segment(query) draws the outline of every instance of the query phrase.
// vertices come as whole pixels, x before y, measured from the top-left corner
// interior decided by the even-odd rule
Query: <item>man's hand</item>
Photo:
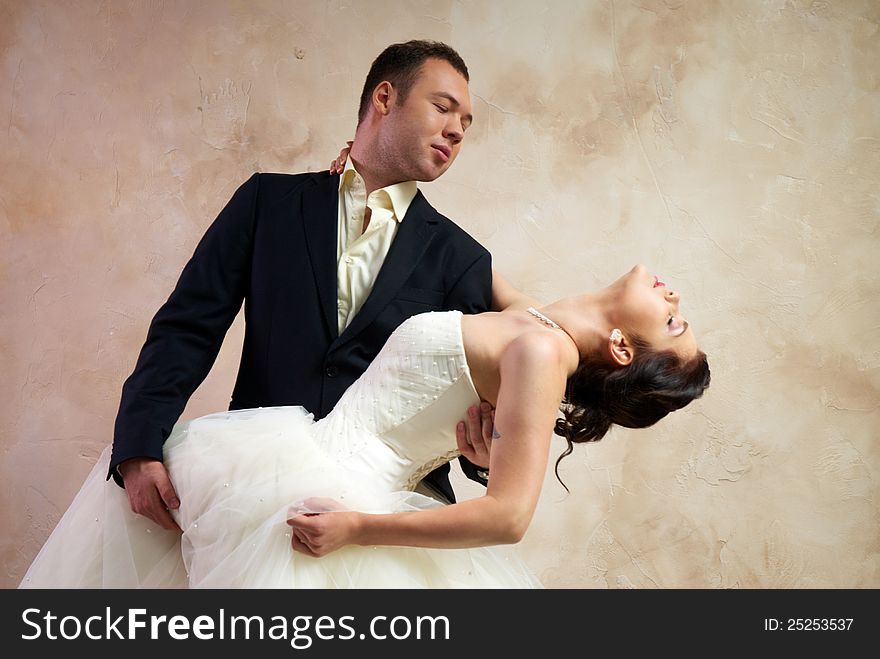
[[[180,503],[165,467],[161,461],[149,458],[132,458],[119,464],[119,472],[123,479],[132,511],[150,519],[165,529],[181,532],[180,528],[169,513],[169,509],[177,509]]]
[[[331,162],[329,169],[330,174],[341,174],[344,170],[345,166],[353,141],[348,141],[347,146],[342,149],[338,157]]]
[[[488,468],[494,427],[494,419],[495,411],[489,403],[484,401],[478,406],[474,405],[468,408],[466,420],[458,423],[456,429],[456,437],[458,448],[462,455],[473,464],[483,468]]]

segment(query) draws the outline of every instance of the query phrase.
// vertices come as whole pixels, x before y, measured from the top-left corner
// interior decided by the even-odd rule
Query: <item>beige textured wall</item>
[[[725,3],[679,0],[598,0],[589,2],[315,1],[64,2],[0,1],[0,360],[0,483],[0,586],[14,587],[111,435],[120,387],[133,365],[151,316],[168,294],[200,235],[237,186],[254,171],[322,170],[354,129],[358,93],[371,59],[388,43],[414,38],[444,39],[458,49],[470,65],[476,119],[457,164],[439,182],[422,186],[430,200],[492,250],[498,268],[523,289],[545,300],[603,285],[637,262],[646,263],[684,294],[684,308],[712,362],[714,384],[702,400],[647,431],[617,431],[600,444],[580,448],[561,468],[570,496],[550,477],[522,552],[550,587],[879,587],[878,464],[880,332],[878,250],[880,155],[880,5],[871,1],[751,0]],[[238,320],[214,370],[187,409],[186,418],[226,407],[243,330]]]

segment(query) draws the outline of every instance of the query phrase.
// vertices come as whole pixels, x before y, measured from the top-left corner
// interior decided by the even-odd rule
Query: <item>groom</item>
[[[168,511],[180,505],[162,460],[162,446],[193,393],[211,369],[228,328],[244,302],[246,328],[241,362],[229,409],[299,404],[320,418],[325,416],[381,349],[391,332],[409,316],[432,310],[487,311],[492,305],[491,255],[457,225],[438,213],[418,190],[416,181],[432,181],[444,173],[456,158],[472,118],[466,64],[452,48],[438,42],[412,41],[387,47],[372,64],[362,92],[357,130],[347,165],[341,176],[323,172],[293,175],[255,174],[239,188],[205,233],[170,296],[153,319],[133,373],[123,385],[109,474],[125,487],[133,510],[172,530],[178,528]],[[429,488],[454,502],[446,465],[426,477]],[[471,478],[485,484],[484,472],[462,458],[463,471]],[[468,411],[468,435],[485,437],[473,409]]]

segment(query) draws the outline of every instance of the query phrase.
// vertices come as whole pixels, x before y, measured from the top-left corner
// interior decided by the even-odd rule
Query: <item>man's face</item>
[[[402,104],[396,101],[383,124],[381,141],[383,154],[387,164],[393,164],[400,180],[433,181],[446,171],[457,156],[466,130],[472,122],[472,110],[467,80],[445,60],[427,59],[423,65],[416,80]]]

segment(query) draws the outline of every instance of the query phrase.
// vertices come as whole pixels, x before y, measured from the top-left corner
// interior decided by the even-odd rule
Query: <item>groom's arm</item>
[[[492,276],[493,272],[491,254],[485,250],[464,272],[448,293],[443,307],[447,309],[457,309],[465,313],[480,313],[492,309]],[[488,469],[472,462],[462,455],[458,460],[462,471],[469,479],[486,487],[488,476]],[[457,437],[460,444],[465,433],[475,442],[479,441],[482,419],[479,413],[475,416],[464,410],[462,410],[467,429],[457,429]]]
[[[537,307],[542,306],[542,303],[536,299],[518,290],[511,285],[510,282],[501,275],[493,268],[492,273],[492,311],[502,311],[508,309],[515,309],[524,310],[531,306]]]
[[[492,262],[490,253],[484,250],[462,273],[446,293],[443,309],[456,309],[468,314],[480,313],[491,309],[491,301]]]
[[[116,467],[123,461],[138,457],[161,461],[163,444],[192,394],[207,375],[215,360],[227,331],[240,308],[249,282],[255,216],[259,187],[259,174],[254,174],[236,192],[203,236],[191,258],[184,268],[174,290],[153,318],[134,370],[124,384],[115,425],[114,442],[109,474],[122,486]]]

